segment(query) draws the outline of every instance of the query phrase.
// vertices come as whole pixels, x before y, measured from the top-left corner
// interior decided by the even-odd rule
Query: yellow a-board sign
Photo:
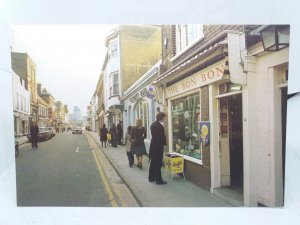
[[[173,173],[183,173],[184,169],[184,158],[181,156],[175,155],[169,156],[165,155],[165,160],[164,158],[165,164],[165,169],[170,172]]]

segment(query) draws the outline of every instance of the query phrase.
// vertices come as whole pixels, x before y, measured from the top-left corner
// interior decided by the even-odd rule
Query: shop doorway
[[[283,183],[283,193],[284,195],[285,183],[285,163],[286,145],[286,127],[287,109],[287,87],[285,87],[281,89],[281,103],[282,121],[282,165]]]
[[[221,187],[228,187],[231,189],[240,193],[243,193],[243,136],[242,103],[242,94],[236,94],[225,97],[219,99],[220,113],[220,146],[221,180]]]

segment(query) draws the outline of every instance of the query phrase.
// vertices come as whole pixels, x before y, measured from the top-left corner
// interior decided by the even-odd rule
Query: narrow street
[[[71,132],[67,132],[58,134],[50,140],[38,143],[38,149],[32,149],[29,143],[20,146],[20,154],[16,161],[17,191],[18,206],[97,206],[108,207],[112,206],[110,199],[103,180],[101,177],[92,149],[85,134],[79,135],[72,134]]]
[[[148,182],[147,178],[149,169],[148,158],[144,157],[142,170],[138,169],[135,163],[132,168],[129,167],[124,146],[101,148],[98,134],[96,132],[84,131],[83,134],[73,134],[70,132],[60,133],[51,139],[43,142],[38,143],[38,149],[32,149],[29,142],[20,146],[20,156],[16,159],[17,199],[18,206],[70,206],[113,207],[226,207],[233,206],[231,203],[211,193],[207,190],[201,188],[179,176],[175,176],[171,182],[171,176],[162,169],[163,179],[169,183],[164,187]]]

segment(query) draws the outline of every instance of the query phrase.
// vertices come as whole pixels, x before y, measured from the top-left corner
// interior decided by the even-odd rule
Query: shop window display
[[[192,95],[184,97],[171,101],[172,116],[173,138],[173,151],[185,155],[201,160],[202,158],[200,147],[200,134],[199,130],[200,114],[200,97],[199,93],[197,93]]]

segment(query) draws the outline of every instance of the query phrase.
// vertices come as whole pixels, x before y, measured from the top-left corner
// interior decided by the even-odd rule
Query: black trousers
[[[149,171],[148,180],[151,181],[161,182],[162,180],[161,170],[162,164],[162,157],[157,157],[159,158],[155,158],[151,159]]]
[[[129,166],[132,166],[134,162],[134,156],[132,152],[125,152],[127,153],[128,163],[129,161]]]
[[[32,148],[36,147],[37,148],[38,147],[37,142],[37,140],[33,139],[35,140],[31,140],[31,144]]]

